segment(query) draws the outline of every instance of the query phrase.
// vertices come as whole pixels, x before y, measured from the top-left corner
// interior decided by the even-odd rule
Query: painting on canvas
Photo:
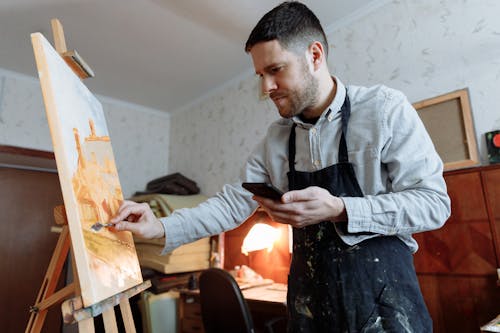
[[[84,306],[89,306],[141,283],[142,278],[132,235],[128,232],[118,232],[110,228],[102,228],[97,231],[91,227],[98,222],[105,224],[117,211],[123,197],[102,106],[95,97],[72,71],[41,33],[33,33],[31,37],[56,159],[57,167],[67,216]]]

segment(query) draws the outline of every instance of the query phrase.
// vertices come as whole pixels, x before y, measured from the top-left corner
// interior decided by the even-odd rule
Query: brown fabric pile
[[[146,184],[146,191],[135,192],[135,195],[152,194],[154,193],[161,194],[191,195],[200,193],[200,189],[195,182],[179,173],[176,173],[169,175],[152,180]]]

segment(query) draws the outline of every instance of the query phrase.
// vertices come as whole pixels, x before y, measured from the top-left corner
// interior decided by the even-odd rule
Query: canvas
[[[48,121],[51,133],[58,171],[68,222],[84,307],[94,304],[143,282],[132,236],[129,232],[119,232],[107,227],[96,231],[91,228],[96,222],[107,223],[116,212],[123,198],[102,105],[73,72],[41,33],[33,33],[31,37]]]

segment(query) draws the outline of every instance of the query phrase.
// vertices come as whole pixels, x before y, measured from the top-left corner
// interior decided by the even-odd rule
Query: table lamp
[[[243,241],[241,252],[246,255],[250,252],[264,249],[268,249],[268,252],[272,251],[275,242],[280,239],[280,230],[267,224],[263,223],[255,223],[252,227],[247,234]]]

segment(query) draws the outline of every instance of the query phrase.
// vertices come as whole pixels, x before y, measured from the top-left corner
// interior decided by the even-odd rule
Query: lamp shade
[[[272,249],[275,241],[277,241],[280,237],[280,230],[269,225],[264,223],[255,223],[250,230],[244,239],[242,244],[241,251],[243,254],[248,255],[248,252],[260,250],[268,248],[267,249],[269,253]]]

